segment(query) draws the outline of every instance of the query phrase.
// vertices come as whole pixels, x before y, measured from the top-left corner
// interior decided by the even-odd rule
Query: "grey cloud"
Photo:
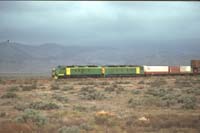
[[[121,2],[123,1],[109,2],[98,1],[94,2],[55,2],[48,1],[50,2],[33,1],[29,2],[19,1],[13,2],[0,2],[0,15],[1,19],[0,24],[0,40],[5,40],[10,39],[16,41],[21,41],[34,44],[35,43],[56,42],[66,44],[98,44],[103,40],[111,42],[121,41],[125,40],[129,41],[147,39],[152,39],[169,40],[199,38],[200,30],[200,12],[199,14],[200,6],[197,2]]]

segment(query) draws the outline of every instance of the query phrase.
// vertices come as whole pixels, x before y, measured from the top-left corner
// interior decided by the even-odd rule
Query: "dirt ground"
[[[0,133],[84,133],[157,133],[200,133],[200,76],[165,76],[141,77],[119,78],[79,78],[54,80],[48,77],[24,77],[0,77]]]

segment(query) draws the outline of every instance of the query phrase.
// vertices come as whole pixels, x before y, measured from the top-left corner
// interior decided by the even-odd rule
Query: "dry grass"
[[[167,77],[144,77],[122,78],[83,78],[63,79],[55,81],[51,79],[13,78],[0,78],[0,98],[0,132],[12,133],[19,132],[29,132],[36,133],[40,132],[45,133],[65,133],[70,132],[79,133],[123,133],[144,133],[142,132],[151,133],[157,132],[160,133],[183,132],[200,133],[200,126],[200,77],[184,76],[171,76]],[[96,115],[96,113],[103,110],[113,115]]]

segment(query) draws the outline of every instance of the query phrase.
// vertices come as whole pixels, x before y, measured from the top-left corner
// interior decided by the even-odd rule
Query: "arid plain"
[[[0,133],[80,133],[152,133],[156,132],[161,133],[200,133],[200,76],[157,76],[139,77],[117,78],[78,78],[54,80],[48,77],[22,77],[0,77]]]

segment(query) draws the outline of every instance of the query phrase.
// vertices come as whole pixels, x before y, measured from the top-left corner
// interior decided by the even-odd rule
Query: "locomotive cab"
[[[56,68],[52,69],[52,76],[54,79],[58,79],[58,78],[66,76],[65,75],[65,67],[63,66],[57,66]]]
[[[53,68],[52,71],[52,76],[51,74],[52,78],[57,79],[58,78],[56,74],[56,68]]]

